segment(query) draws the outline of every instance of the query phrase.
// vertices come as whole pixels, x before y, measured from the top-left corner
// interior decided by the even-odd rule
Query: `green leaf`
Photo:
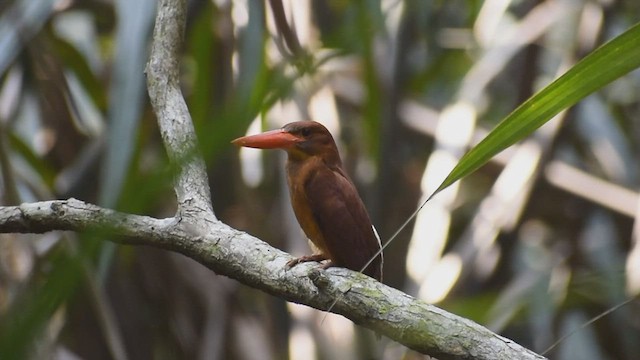
[[[529,135],[561,111],[575,104],[580,100],[640,66],[640,22],[620,35],[591,53],[556,80],[525,102],[498,124],[482,141],[463,156],[456,166],[449,174],[431,197],[449,186],[458,180],[472,173],[486,163],[496,154]]]
[[[46,330],[47,323],[53,315],[74,293],[81,279],[82,270],[79,257],[71,257],[65,249],[56,249],[47,258],[50,271],[37,277],[31,285],[22,293],[17,301],[13,301],[10,307],[6,309],[0,318],[0,359],[24,359],[33,358],[37,348],[36,344]]]

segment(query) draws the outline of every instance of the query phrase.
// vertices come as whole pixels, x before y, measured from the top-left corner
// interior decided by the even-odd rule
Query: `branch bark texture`
[[[150,99],[156,115],[163,140],[170,160],[175,170],[175,178],[174,187],[178,202],[178,214],[197,209],[204,211],[209,218],[215,219],[211,203],[211,198],[204,161],[199,154],[198,144],[192,120],[180,89],[179,76],[180,52],[182,48],[186,16],[186,0],[162,0],[159,4],[149,61],[146,68],[147,82]]]
[[[338,299],[334,311],[365,327],[369,328],[420,352],[445,359],[545,359],[473,322],[449,313],[380,283],[366,276],[346,269],[336,268],[321,271],[316,264],[308,263],[286,270],[285,264],[291,256],[247,234],[232,228],[219,221],[207,222],[206,231],[178,218],[159,219],[121,213],[72,199],[25,204],[11,207],[0,207],[0,233],[39,233],[57,230],[65,230],[81,232],[95,231],[121,235],[115,240],[123,244],[147,245],[178,252],[196,260],[219,274],[227,276],[286,300],[307,305],[322,310],[327,309],[334,299]]]
[[[172,218],[162,219],[122,213],[73,199],[23,204],[19,206],[0,207],[0,233],[40,233],[59,230],[82,232],[93,231],[119,235],[111,238],[122,244],[147,245],[181,253],[203,264],[217,273],[286,300],[325,310],[338,298],[333,310],[359,324],[375,331],[420,352],[444,359],[545,359],[523,347],[475,323],[444,311],[356,272],[339,268],[321,270],[313,263],[301,264],[289,270],[284,266],[292,257],[254,237],[232,228],[216,219],[213,213],[204,163],[198,153],[195,132],[178,84],[179,52],[181,48],[185,19],[185,0],[162,0],[159,4],[150,59],[147,68],[149,94],[156,114],[169,157],[176,169],[174,186],[178,202],[178,214]]]

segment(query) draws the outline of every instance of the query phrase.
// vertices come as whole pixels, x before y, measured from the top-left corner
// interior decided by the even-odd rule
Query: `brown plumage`
[[[354,185],[343,169],[342,164],[334,139],[324,126],[314,121],[301,121],[288,124],[281,129],[252,136],[238,138],[232,142],[240,146],[268,149],[278,148],[286,151],[288,155],[286,170],[292,206],[297,219],[304,232],[318,250],[315,254],[295,259],[289,262],[287,266],[294,266],[300,262],[328,260],[323,267],[339,266],[358,271],[380,250],[380,242],[375,232],[363,203]],[[382,253],[362,272],[380,281],[382,280]]]

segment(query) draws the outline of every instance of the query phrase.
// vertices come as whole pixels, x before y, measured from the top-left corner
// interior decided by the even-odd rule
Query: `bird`
[[[315,249],[314,254],[295,258],[286,264],[290,268],[300,263],[313,261],[324,262],[322,268],[326,269],[335,266],[362,272],[378,281],[382,282],[383,258],[380,240],[356,187],[344,169],[334,138],[324,125],[314,121],[299,121],[287,124],[280,129],[269,131],[255,135],[240,137],[231,142],[237,146],[264,149],[281,149],[287,152],[286,175],[291,203],[298,222]],[[372,259],[371,263],[365,268],[363,267]]]

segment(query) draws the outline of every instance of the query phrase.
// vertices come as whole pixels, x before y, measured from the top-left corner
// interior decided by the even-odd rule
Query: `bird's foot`
[[[321,266],[321,268],[325,270],[331,267],[334,267],[338,265],[336,265],[330,260],[328,261]]]
[[[314,261],[316,262],[320,262],[324,260],[328,260],[329,259],[326,255],[322,254],[314,254],[312,255],[308,255],[293,259],[287,262],[286,266],[288,267],[286,268],[291,268],[301,263]],[[330,260],[327,264],[323,265],[324,269],[326,265],[331,263]]]

